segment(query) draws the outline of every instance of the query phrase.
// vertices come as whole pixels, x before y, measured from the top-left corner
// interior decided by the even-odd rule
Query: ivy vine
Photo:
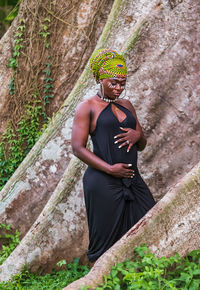
[[[48,51],[50,47],[48,39],[50,35],[49,26],[51,21],[48,17],[43,20],[39,34],[43,41],[44,46],[47,50],[47,57],[42,71],[43,75],[43,81],[42,90],[35,88],[30,99],[25,106],[25,112],[15,126],[10,122],[7,127],[1,138],[0,145],[0,191],[23,160],[39,138],[46,127],[49,120],[46,111],[47,107],[53,98],[53,80],[51,76],[51,65],[52,57],[48,55]],[[23,19],[20,19],[15,36],[14,43],[13,53],[8,65],[14,72],[9,84],[9,92],[10,96],[14,101],[16,92],[16,77],[19,73],[18,66],[18,62],[24,47],[25,33],[25,23]],[[43,95],[41,99],[41,94]]]

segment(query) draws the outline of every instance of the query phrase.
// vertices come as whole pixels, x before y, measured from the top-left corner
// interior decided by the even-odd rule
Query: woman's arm
[[[105,172],[109,174],[110,171],[109,164],[108,164],[96,156],[96,155],[86,148],[89,133],[90,125],[90,116],[91,114],[88,102],[87,101],[82,103],[77,107],[77,108],[74,119],[72,131],[72,149],[75,156],[76,156],[84,162],[89,165]]]
[[[91,106],[89,100],[80,104],[77,108],[74,119],[72,131],[72,147],[74,155],[90,166],[97,169],[105,172],[119,178],[125,177],[129,178],[133,176],[133,170],[129,169],[130,165],[126,164],[119,163],[114,165],[110,165],[101,159],[92,152],[86,148],[89,132],[90,127],[91,111]]]

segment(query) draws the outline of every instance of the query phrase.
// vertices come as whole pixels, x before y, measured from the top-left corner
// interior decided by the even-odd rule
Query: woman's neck
[[[117,97],[116,99],[111,99],[104,97],[98,92],[97,91],[97,96],[104,101],[108,103],[116,102],[117,101]]]

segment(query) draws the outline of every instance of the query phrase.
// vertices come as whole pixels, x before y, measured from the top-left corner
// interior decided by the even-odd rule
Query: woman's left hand
[[[137,130],[135,130],[131,128],[124,128],[120,127],[121,130],[125,132],[126,133],[119,134],[115,136],[114,135],[114,139],[118,139],[114,142],[115,144],[122,143],[119,146],[120,149],[122,147],[128,145],[127,151],[128,153],[133,145],[134,144],[140,140],[141,136],[141,132]]]

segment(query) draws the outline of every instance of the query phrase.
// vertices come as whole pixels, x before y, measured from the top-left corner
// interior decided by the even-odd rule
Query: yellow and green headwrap
[[[127,69],[124,57],[120,55],[115,51],[110,49],[97,49],[92,55],[89,63],[90,67],[92,70],[93,75],[97,82],[101,79],[117,77],[115,78],[126,78],[127,76]]]

